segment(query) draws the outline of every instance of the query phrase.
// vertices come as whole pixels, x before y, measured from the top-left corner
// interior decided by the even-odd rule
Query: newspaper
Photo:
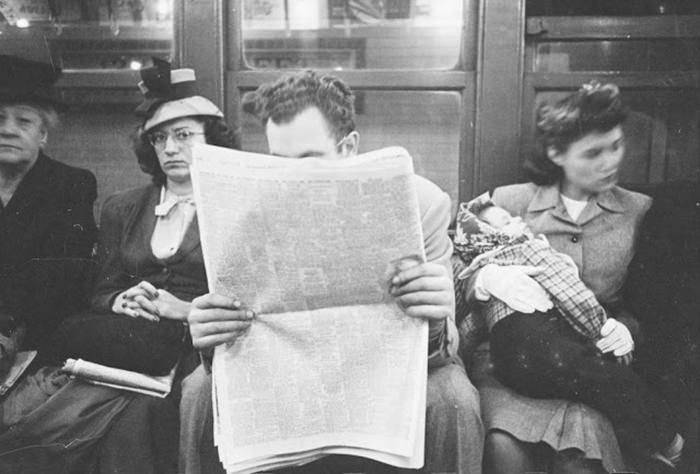
[[[202,246],[211,291],[235,297],[258,313],[248,333],[231,345],[216,347],[213,365],[215,439],[223,465],[228,472],[245,473],[303,464],[328,454],[358,455],[401,467],[418,468],[423,464],[427,354],[427,322],[405,316],[387,292],[397,261],[407,258],[425,261],[423,240],[411,158],[403,148],[388,148],[344,160],[287,159],[206,146],[194,147],[192,173]]]
[[[89,383],[164,398],[170,393],[177,365],[168,374],[161,376],[152,376],[126,370],[110,367],[80,359],[67,359],[62,369],[66,373],[79,378]]]

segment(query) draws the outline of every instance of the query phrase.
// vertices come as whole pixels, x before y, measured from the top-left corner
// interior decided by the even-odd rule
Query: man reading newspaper
[[[461,363],[456,356],[457,336],[454,320],[454,293],[449,259],[453,248],[446,232],[450,217],[450,198],[432,183],[422,177],[415,177],[419,211],[424,240],[425,262],[409,259],[397,263],[395,273],[391,276],[389,292],[407,316],[427,320],[429,325],[428,366],[425,436],[425,460],[422,472],[444,472],[481,473],[481,456],[483,444],[483,427],[480,419],[478,394],[468,379]],[[246,110],[257,114],[265,127],[270,154],[288,158],[350,159],[358,152],[359,136],[354,123],[354,95],[347,85],[335,77],[306,71],[282,77],[273,83],[262,85],[245,103]],[[211,378],[206,367],[200,367],[184,381],[181,407],[181,471],[189,473],[221,472],[212,440]],[[244,301],[211,293],[195,300],[188,321],[194,345],[206,355],[217,345],[234,342],[245,335],[257,317]],[[331,456],[315,462],[333,465],[338,460]]]

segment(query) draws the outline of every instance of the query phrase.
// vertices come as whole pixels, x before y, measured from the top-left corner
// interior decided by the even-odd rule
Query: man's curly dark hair
[[[563,169],[548,158],[547,150],[551,148],[558,153],[565,152],[571,144],[592,133],[606,133],[622,123],[627,118],[627,111],[620,98],[618,87],[613,83],[603,84],[593,81],[584,85],[577,91],[554,103],[545,103],[538,107],[536,118],[535,150],[526,160],[524,166],[529,178],[537,185],[547,185],[557,183],[563,176]]]
[[[285,75],[271,83],[261,85],[256,91],[246,94],[243,99],[243,110],[258,117],[265,127],[269,119],[276,124],[285,124],[293,120],[298,114],[311,107],[316,107],[323,115],[329,124],[336,139],[340,140],[355,129],[354,95],[350,88],[340,79],[334,76],[309,70]]]
[[[160,166],[158,158],[154,148],[150,142],[148,137],[148,133],[144,133],[143,128],[139,126],[135,131],[132,137],[132,146],[136,156],[140,168],[146,173],[152,176],[152,180],[155,185],[162,186],[166,181],[166,177]],[[190,118],[200,120],[204,126],[205,139],[207,144],[236,149],[241,149],[241,143],[240,134],[231,129],[223,119],[218,117],[202,116],[194,116]]]

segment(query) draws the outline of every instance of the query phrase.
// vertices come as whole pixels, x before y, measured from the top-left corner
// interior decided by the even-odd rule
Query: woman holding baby
[[[615,85],[592,82],[556,103],[542,105],[537,112],[537,152],[526,161],[526,169],[532,182],[496,188],[491,200],[514,216],[520,216],[535,234],[544,234],[554,249],[573,258],[582,279],[604,308],[607,318],[596,341],[583,341],[553,308],[547,293],[535,280],[542,269],[533,266],[488,264],[470,277],[465,295],[472,308],[478,308],[477,302],[499,299],[516,312],[498,324],[508,329],[491,334],[491,344],[512,347],[512,363],[518,365],[519,377],[509,377],[496,365],[497,378],[493,376],[492,362],[487,356],[477,357],[473,376],[482,396],[482,414],[487,431],[484,458],[485,473],[506,473],[530,471],[593,473],[626,470],[618,444],[637,461],[636,470],[673,468],[680,456],[683,440],[671,424],[668,406],[637,377],[620,378],[633,373],[625,366],[631,362],[639,328],[634,318],[624,310],[621,294],[639,226],[652,201],[649,197],[617,187],[618,173],[625,151],[622,123],[627,116]],[[538,351],[520,351],[524,341]],[[593,405],[609,418],[579,402]],[[630,395],[641,393],[636,402],[630,402]],[[637,420],[633,423],[619,423],[620,418]]]

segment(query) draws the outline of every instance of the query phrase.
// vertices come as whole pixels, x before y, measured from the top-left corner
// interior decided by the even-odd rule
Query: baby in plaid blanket
[[[460,205],[454,241],[455,252],[468,267],[458,275],[458,279],[465,279],[487,264],[510,265],[530,265],[543,268],[541,273],[533,277],[550,296],[554,305],[562,316],[576,332],[588,339],[594,341],[600,338],[600,331],[607,318],[605,310],[598,302],[592,291],[580,280],[577,267],[570,257],[553,249],[544,236],[535,236],[521,218],[512,216],[504,209],[493,204],[485,194],[474,200]],[[498,321],[515,312],[500,300],[493,298],[482,308],[489,333]]]
[[[453,267],[457,276],[455,282],[457,306],[465,304],[465,281],[487,264],[532,266],[542,268],[541,272],[532,276],[550,296],[555,308],[545,313],[526,314],[514,311],[496,297],[472,309],[476,316],[471,324],[474,330],[485,320],[489,333],[491,359],[497,376],[502,382],[524,395],[536,398],[561,398],[584,403],[608,415],[617,430],[647,424],[653,428],[650,412],[659,413],[662,418],[670,419],[670,412],[653,390],[629,365],[632,359],[632,350],[612,361],[594,344],[601,339],[601,329],[616,320],[609,319],[594,295],[579,278],[577,266],[570,257],[553,249],[543,236],[535,236],[520,218],[511,216],[504,208],[496,207],[485,194],[467,203],[462,203],[457,217],[454,245]],[[663,451],[655,451],[652,457],[670,466],[677,462],[684,442],[683,437],[676,434],[670,446]]]

